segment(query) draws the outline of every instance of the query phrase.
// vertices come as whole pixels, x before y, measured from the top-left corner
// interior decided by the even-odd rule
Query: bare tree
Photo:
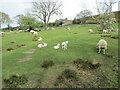
[[[98,1],[96,0],[96,2],[97,8],[96,8],[99,15],[96,19],[99,23],[99,27],[97,27],[101,30],[106,29],[111,30],[113,28],[112,25],[115,21],[115,18],[113,13],[112,12],[112,8],[115,3],[117,3],[117,1],[115,0],[108,0]]]
[[[37,1],[32,3],[33,7],[32,6],[33,14],[38,17],[41,21],[43,21],[46,26],[49,22],[50,18],[54,15],[61,15],[62,13],[60,9],[60,8],[62,5],[62,3],[58,1],[46,0],[39,0],[41,1]]]
[[[97,8],[96,8],[98,13],[101,14],[108,13],[112,12],[112,8],[115,3],[117,3],[117,1],[115,0],[106,0],[100,1],[96,0],[96,2]]]
[[[89,10],[86,9],[80,12],[75,16],[77,17],[75,18],[80,19],[81,17],[82,23],[84,23],[90,18],[88,17],[92,15],[92,12]]]

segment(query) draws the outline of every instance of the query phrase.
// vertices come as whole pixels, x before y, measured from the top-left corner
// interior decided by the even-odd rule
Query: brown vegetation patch
[[[13,48],[7,48],[7,51],[15,50]]]
[[[113,35],[101,35],[101,37],[111,37]]]
[[[118,36],[111,36],[112,39],[119,39],[120,37]]]
[[[33,59],[30,57],[25,57],[27,58],[20,59],[19,62],[23,62],[28,61]]]
[[[17,41],[12,41],[9,43],[15,43]]]

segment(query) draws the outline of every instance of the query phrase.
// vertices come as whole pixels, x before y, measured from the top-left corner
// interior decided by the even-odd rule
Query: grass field
[[[71,25],[70,28],[72,29],[68,30],[64,29],[64,27],[58,27],[54,30],[46,30],[41,31],[38,33],[38,37],[42,37],[44,39],[41,41],[32,41],[33,37],[32,33],[26,32],[22,32],[14,34],[4,35],[4,37],[2,37],[2,52],[3,50],[2,57],[2,73],[3,79],[8,78],[13,74],[26,75],[27,79],[28,79],[27,83],[24,84],[19,86],[21,88],[30,88],[41,87],[46,88],[67,87],[91,88],[93,87],[100,88],[104,87],[105,88],[117,88],[118,86],[118,67],[118,39],[113,39],[109,37],[102,37],[100,36],[105,34],[89,34],[88,29],[92,27],[92,29],[96,32],[97,32],[96,27],[96,25],[90,25]],[[76,71],[78,79],[76,81],[80,83],[67,83],[67,80],[61,84],[57,85],[55,85],[55,83],[58,77],[65,69],[71,69]],[[92,62],[95,61],[100,63],[101,64],[98,68],[94,70],[88,69],[77,69],[75,65],[74,66],[73,61],[78,60],[78,59],[87,60]],[[96,49],[96,45],[100,39],[104,38],[108,43],[108,50],[106,50],[106,55],[100,54],[98,54]],[[58,43],[61,43],[66,40],[69,41],[67,50],[63,50],[62,48],[56,50],[52,47]],[[54,62],[54,65],[46,69],[45,69],[41,67],[42,63],[46,60],[50,60]],[[48,44],[48,46],[44,48],[38,48],[37,45],[41,43],[44,42]],[[111,33],[107,35],[117,35],[117,32],[109,32]],[[13,48],[15,50],[8,51],[6,50],[9,48]],[[4,83],[3,82],[3,87],[6,87]],[[21,46],[19,45],[23,44],[26,46]],[[114,26],[117,28],[117,25]]]

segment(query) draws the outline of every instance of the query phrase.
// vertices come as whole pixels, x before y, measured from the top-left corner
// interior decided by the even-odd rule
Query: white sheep
[[[103,33],[108,33],[108,31],[107,30],[103,30]]]
[[[22,30],[19,30],[19,32],[22,32]]]
[[[33,34],[36,38],[38,34],[37,32],[33,32]]]
[[[55,30],[55,28],[52,28],[52,30]]]
[[[35,31],[34,30],[30,30],[31,33],[33,34]]]
[[[90,31],[88,32],[93,33],[93,30],[91,29],[88,30]]]
[[[70,30],[70,27],[67,27],[67,30]]]
[[[39,41],[43,40],[44,39],[40,37],[38,40]]]
[[[64,50],[68,48],[67,47],[68,41],[64,41],[66,42],[62,42],[62,47]]]
[[[105,50],[107,49],[107,41],[106,41],[103,39],[99,40],[99,41],[96,47],[98,49],[99,49],[98,53],[102,52],[100,51],[103,50],[103,54],[105,54]]]
[[[40,48],[47,47],[47,43],[41,43],[43,44],[39,44],[38,47]]]
[[[4,32],[0,32],[0,34],[4,34]]]
[[[54,45],[54,49],[59,49],[60,45],[59,42],[55,47]]]

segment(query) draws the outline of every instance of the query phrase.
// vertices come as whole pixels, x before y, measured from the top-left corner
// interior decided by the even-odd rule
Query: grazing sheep
[[[48,26],[47,30],[51,29],[49,28]]]
[[[41,41],[43,38],[40,37],[38,40],[39,41]]]
[[[93,33],[93,30],[91,29],[88,30],[90,31],[88,32]]]
[[[64,41],[66,42],[62,42],[62,47],[64,50],[68,48],[67,47],[68,41]]]
[[[67,27],[67,30],[70,30],[70,27]]]
[[[99,41],[96,47],[98,49],[99,49],[98,53],[102,52],[100,51],[103,50],[103,54],[105,54],[105,50],[107,49],[107,42],[103,39],[99,40]]]
[[[35,31],[34,30],[30,30],[31,33],[33,34]]]
[[[54,49],[59,49],[60,45],[59,42],[55,47],[54,45]]]
[[[108,31],[107,30],[103,30],[103,33],[108,33]]]
[[[47,47],[47,43],[41,43],[43,44],[39,44],[38,47],[40,48]]]
[[[55,28],[52,28],[52,30],[55,30]]]
[[[22,32],[22,30],[19,30],[19,32]]]
[[[0,34],[4,34],[4,32],[0,32]]]

